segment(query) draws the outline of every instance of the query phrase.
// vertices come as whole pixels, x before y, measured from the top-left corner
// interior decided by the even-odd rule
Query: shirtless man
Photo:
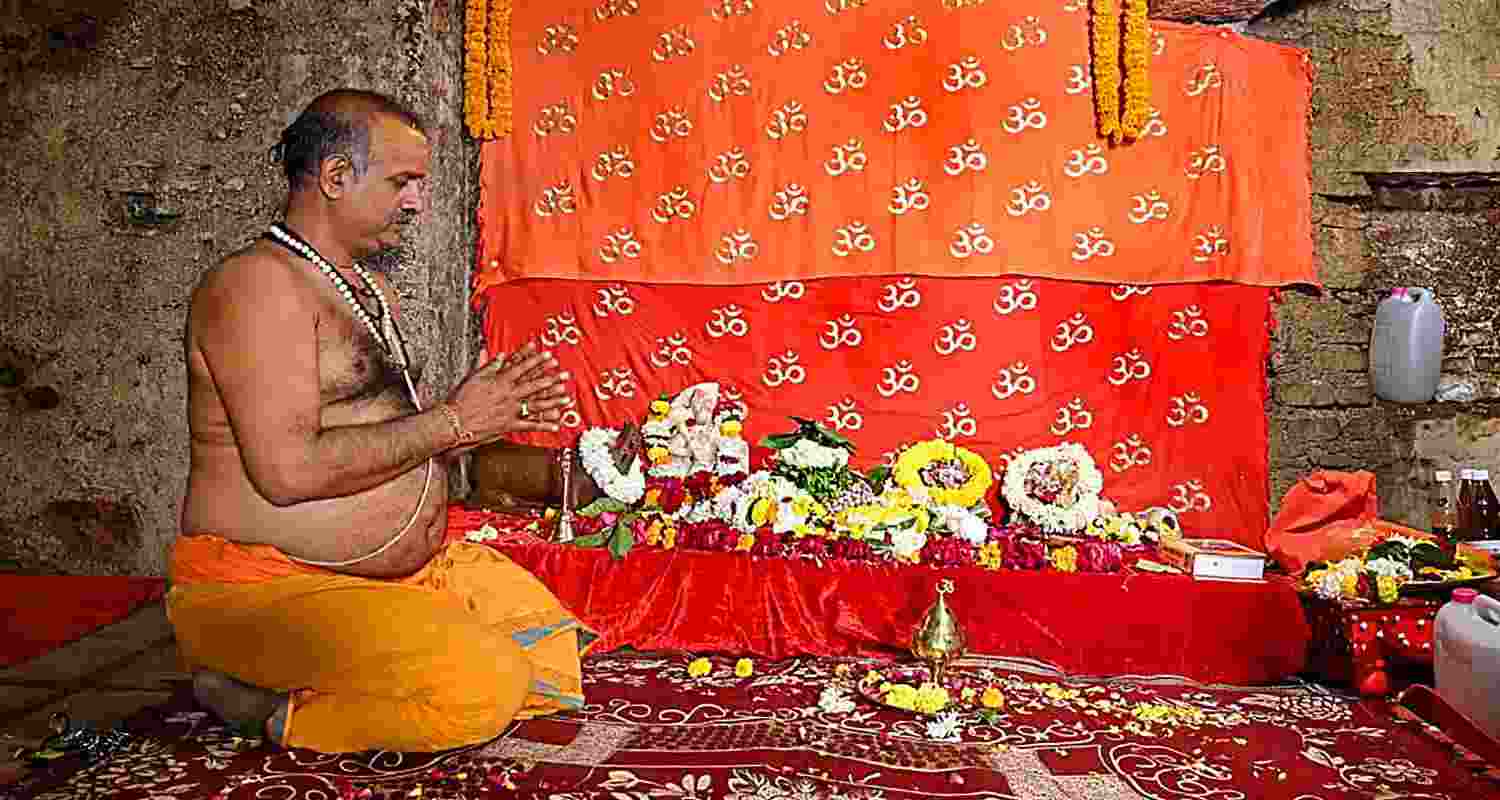
[[[538,582],[493,549],[462,542],[445,545],[448,465],[462,451],[516,432],[557,430],[569,378],[550,355],[529,348],[479,367],[437,403],[421,402],[396,323],[398,309],[389,281],[355,264],[399,245],[402,229],[422,210],[432,150],[417,118],[385,96],[344,89],[320,97],[287,129],[278,145],[290,185],[284,223],[205,273],[193,296],[186,334],[192,460],[167,605],[185,658],[194,666],[197,698],[229,722],[260,726],[274,742],[330,752],[370,749],[433,750],[491,739],[514,717],[547,713],[579,703],[578,661],[585,632]]]

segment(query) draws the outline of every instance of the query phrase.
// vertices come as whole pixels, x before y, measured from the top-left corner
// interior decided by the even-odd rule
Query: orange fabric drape
[[[1087,3],[1029,1],[946,8],[939,2],[868,4],[832,1],[816,10],[791,0],[645,7],[631,0],[562,0],[516,5],[511,16],[515,132],[482,146],[478,289],[523,277],[715,284],[890,274],[957,276],[1016,274],[1137,285],[1223,280],[1259,285],[1314,283],[1306,123],[1311,69],[1304,52],[1210,28],[1153,22],[1150,74],[1152,108],[1136,142],[1115,148],[1095,131]]]

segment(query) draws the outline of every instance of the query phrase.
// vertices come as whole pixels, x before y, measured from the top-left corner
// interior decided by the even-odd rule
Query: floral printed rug
[[[1175,798],[1325,800],[1344,798],[1455,800],[1500,797],[1500,783],[1435,732],[1381,702],[1352,700],[1309,685],[1252,688],[1202,685],[1169,678],[1068,679],[1035,662],[975,657],[950,666],[953,691],[943,712],[930,716],[888,707],[871,700],[899,674],[899,666],[867,659],[806,659],[753,663],[733,658],[611,654],[590,658],[587,669],[589,705],[581,712],[518,724],[490,743],[437,754],[277,752],[215,724],[186,699],[143,712],[130,722],[131,741],[111,758],[83,768],[62,759],[8,789],[0,788],[0,797],[149,799],[184,798],[307,800],[516,797],[568,800],[716,800],[968,798]]]

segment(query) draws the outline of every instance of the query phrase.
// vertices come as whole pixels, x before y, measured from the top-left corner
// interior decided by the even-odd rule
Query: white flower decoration
[[[1012,510],[1025,516],[1048,533],[1071,533],[1081,530],[1101,513],[1100,493],[1103,485],[1103,478],[1087,450],[1080,444],[1064,443],[1053,447],[1030,450],[1012,459],[1007,467],[1002,486],[1002,493]],[[1026,477],[1034,465],[1045,463],[1072,461],[1077,471],[1073,503],[1064,506],[1044,502],[1026,492]]]
[[[622,473],[616,467],[609,448],[618,440],[619,432],[610,429],[595,427],[584,432],[580,437],[578,448],[580,459],[586,471],[609,497],[627,505],[632,505],[642,498],[645,490],[645,479],[640,458],[634,459],[628,473]]]
[[[819,698],[818,706],[821,711],[831,714],[842,714],[852,712],[855,708],[855,702],[843,690],[836,686],[829,686],[824,688]]]
[[[926,726],[927,736],[931,739],[939,741],[956,742],[961,741],[961,727],[959,721],[959,715],[955,712],[945,712],[937,715],[936,719],[928,722]]]

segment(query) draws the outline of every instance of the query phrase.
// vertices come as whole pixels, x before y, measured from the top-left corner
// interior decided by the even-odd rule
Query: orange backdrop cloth
[[[1266,368],[1271,289],[1230,284],[1108,285],[1029,278],[841,278],[729,287],[525,280],[487,289],[484,325],[490,352],[509,352],[532,338],[549,348],[574,376],[576,405],[566,413],[563,433],[526,440],[552,446],[573,443],[583,427],[642,421],[650,400],[705,380],[717,380],[747,406],[746,439],[793,429],[788,414],[816,418],[854,440],[858,466],[878,465],[900,444],[939,435],[979,452],[999,471],[1015,451],[1075,441],[1088,447],[1104,476],[1104,493],[1129,511],[1162,504],[1178,509],[1188,530],[1262,546],[1268,518]]]
[[[1013,274],[1143,284],[1222,280],[1258,285],[1316,283],[1310,228],[1310,174],[1306,128],[1312,67],[1304,52],[1211,28],[1154,22],[1150,65],[1152,114],[1139,141],[1115,148],[1095,134],[1086,0],[1023,0],[950,9],[939,1],[866,4],[857,0],[667,3],[630,0],[557,0],[514,5],[514,133],[483,145],[478,288],[526,277],[718,284],[889,274],[945,276]]]

